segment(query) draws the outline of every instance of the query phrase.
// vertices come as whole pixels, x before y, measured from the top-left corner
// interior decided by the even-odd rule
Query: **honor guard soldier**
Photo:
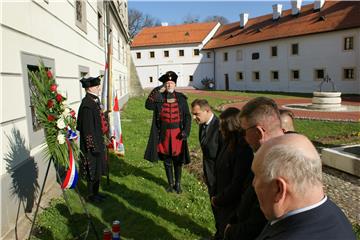
[[[80,174],[85,177],[87,181],[88,194],[88,200],[94,202],[101,202],[105,196],[99,194],[99,189],[101,176],[106,173],[106,160],[104,136],[108,131],[108,125],[101,108],[99,96],[101,90],[99,77],[94,78],[90,77],[88,78],[82,78],[80,81],[86,92],[86,96],[82,100],[81,104],[78,111],[77,129],[80,133],[80,147],[81,151],[80,164]]]
[[[144,158],[150,161],[156,161],[159,159],[163,161],[168,182],[167,192],[172,192],[174,189],[178,194],[182,192],[181,187],[181,179],[182,165],[190,162],[189,150],[188,149],[187,138],[190,134],[191,122],[191,117],[187,101],[187,97],[182,93],[175,91],[176,84],[178,76],[174,71],[168,71],[158,79],[164,84],[152,90],[147,99],[145,105],[146,109],[153,111],[153,119],[149,138]],[[173,168],[175,175],[175,184],[174,181]]]

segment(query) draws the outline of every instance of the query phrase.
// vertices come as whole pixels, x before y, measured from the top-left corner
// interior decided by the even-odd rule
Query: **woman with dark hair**
[[[216,189],[215,194],[211,199],[211,203],[216,209],[216,221],[218,228],[217,238],[222,239],[226,225],[234,212],[240,200],[245,187],[245,183],[248,176],[251,172],[251,166],[253,158],[253,152],[249,145],[246,142],[243,136],[243,132],[240,126],[239,116],[240,110],[236,108],[227,108],[220,116],[220,131],[223,137],[224,142],[217,157],[215,170],[216,182]]]

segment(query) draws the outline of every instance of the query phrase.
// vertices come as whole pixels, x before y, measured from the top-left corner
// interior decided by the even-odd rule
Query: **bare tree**
[[[128,15],[129,29],[129,33],[132,39],[142,28],[147,27],[157,26],[161,25],[160,20],[155,18],[150,15],[147,14],[145,15],[141,12],[135,9],[129,9]]]
[[[196,16],[189,13],[189,14],[186,15],[183,19],[184,19],[183,23],[185,24],[192,23],[198,23],[199,21],[199,16]]]
[[[229,22],[228,19],[222,16],[214,15],[216,16],[209,16],[205,18],[204,22],[220,22],[222,24],[227,24]]]

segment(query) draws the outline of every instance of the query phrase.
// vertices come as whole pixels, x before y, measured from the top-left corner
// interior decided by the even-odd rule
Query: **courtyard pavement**
[[[339,121],[360,122],[360,96],[355,96],[351,97],[342,97],[342,104],[345,105],[354,106],[359,108],[359,111],[337,111],[329,112],[319,111],[305,110],[289,109],[294,113],[296,118],[313,119],[322,120]],[[224,96],[224,94],[217,93],[216,91],[209,91],[199,90],[191,88],[180,88],[180,92],[185,92],[196,94],[204,98],[216,96],[216,97],[231,101],[233,103],[224,104],[223,107],[225,109],[229,107],[234,107],[241,108],[247,101],[251,99],[250,97],[236,96]],[[285,105],[302,104],[311,104],[311,98],[299,97],[292,98],[274,98],[274,99],[280,108],[285,108]]]

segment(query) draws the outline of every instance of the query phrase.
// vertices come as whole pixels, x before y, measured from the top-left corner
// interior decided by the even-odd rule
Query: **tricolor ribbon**
[[[71,145],[68,139],[66,139],[67,144],[69,149],[69,168],[67,172],[66,177],[61,187],[63,189],[71,189],[75,187],[78,180],[78,174],[76,170],[76,167],[71,146]]]

